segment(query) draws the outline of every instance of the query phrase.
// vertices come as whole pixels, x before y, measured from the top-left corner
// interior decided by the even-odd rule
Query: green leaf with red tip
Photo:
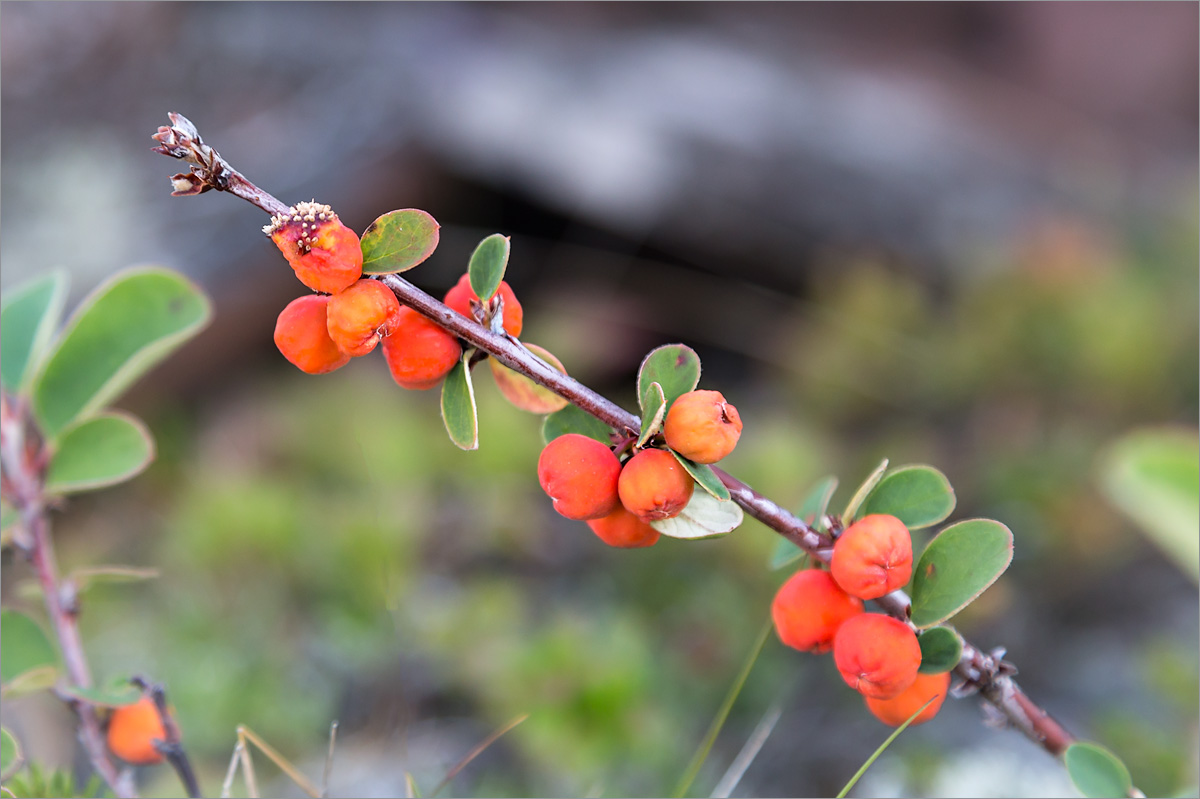
[[[474,349],[468,349],[443,382],[441,397],[441,407],[443,422],[452,442],[461,449],[470,451],[478,448],[478,430],[477,411],[469,365],[469,359],[474,353]]]
[[[1131,776],[1125,764],[1114,754],[1106,748],[1092,742],[1081,742],[1070,745],[1064,754],[1064,762],[1069,775],[1076,788],[1086,797],[1110,798],[1130,796],[1133,788]]]
[[[668,450],[694,479],[702,489],[716,499],[723,501],[731,500],[728,488],[724,485],[711,466],[697,463],[686,458],[673,450]]]
[[[599,441],[607,446],[612,446],[611,428],[603,422],[574,405],[569,405],[547,416],[542,425],[542,441],[547,444],[559,436],[571,433],[580,434]]]
[[[498,388],[503,396],[517,408],[536,414],[549,414],[568,406],[568,401],[549,389],[535,382],[526,376],[506,367],[494,358],[489,358],[488,363]],[[524,347],[547,364],[563,374],[568,374],[560,361],[552,354],[540,346],[524,343]]]
[[[4,608],[0,613],[0,681],[7,689],[9,685],[23,676],[48,667],[54,668],[58,662],[57,652],[39,624],[27,615]]]
[[[847,505],[842,515],[842,519],[846,526],[852,523],[858,515],[863,503],[882,479],[888,467],[888,459],[884,459],[869,476],[858,488]]]
[[[944,474],[931,466],[915,464],[900,467],[888,471],[872,489],[861,506],[861,515],[884,514],[895,516],[911,530],[924,528],[944,521],[954,509],[956,502],[954,491]]]
[[[468,268],[469,281],[472,289],[482,302],[486,303],[497,291],[504,276],[510,253],[511,242],[509,237],[497,233],[489,236],[482,240],[471,255]]]
[[[33,385],[33,408],[43,431],[52,441],[74,422],[89,417],[117,398],[127,387],[203,328],[211,318],[211,305],[203,292],[179,274],[163,268],[140,268],[120,273],[99,287],[76,310]]]
[[[642,429],[637,441],[637,447],[643,447],[649,439],[661,430],[667,407],[664,392],[661,385],[656,382],[652,382],[645,393],[642,408]]]
[[[957,666],[962,654],[962,647],[960,637],[950,628],[938,626],[922,631],[918,637],[922,658],[919,669],[920,673],[933,674],[948,672]]]
[[[12,394],[20,393],[28,384],[40,365],[41,358],[52,339],[59,322],[67,290],[68,280],[65,273],[57,270],[45,276],[16,287],[6,293],[0,303],[0,384]]]
[[[439,225],[431,215],[420,209],[405,209],[389,212],[379,217],[367,227],[360,240],[363,256],[363,274],[393,274],[407,271],[428,259],[439,243]]]
[[[698,539],[715,537],[729,533],[740,525],[743,519],[743,512],[737,504],[731,501],[720,501],[704,491],[694,491],[688,505],[674,518],[651,521],[650,526],[667,536],[684,539]]]
[[[797,512],[798,517],[817,529],[824,529],[822,519],[827,512],[829,503],[838,485],[838,479],[831,475],[819,481],[810,491]],[[790,541],[781,537],[777,543],[769,562],[769,569],[776,570],[785,567],[805,556],[805,551]]]
[[[0,728],[0,781],[6,780],[18,771],[24,763],[24,758],[18,741],[7,728]]]
[[[47,471],[46,480],[46,494],[59,495],[97,489],[125,481],[140,473],[153,460],[155,452],[153,438],[143,423],[133,416],[118,412],[107,412],[78,423],[63,431]]]
[[[646,411],[651,384],[657,382],[663,390],[667,410],[679,396],[695,389],[699,382],[701,371],[700,359],[693,349],[682,344],[671,344],[661,346],[650,352],[641,364],[637,380],[637,392],[643,417],[647,416]]]
[[[931,627],[952,617],[982,593],[1005,571],[1012,559],[1013,549],[1013,533],[1004,525],[991,519],[974,519],[956,523],[945,528],[929,542],[914,568],[912,588],[912,623],[919,628]]]

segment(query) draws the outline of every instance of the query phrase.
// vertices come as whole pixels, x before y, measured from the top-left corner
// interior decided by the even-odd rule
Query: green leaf
[[[930,541],[914,568],[911,621],[919,628],[931,627],[953,616],[972,601],[996,580],[1012,561],[1013,537],[1008,527],[996,521],[987,519],[974,519],[956,523],[945,528]]]
[[[46,493],[52,495],[72,493],[105,487],[128,480],[145,469],[154,458],[155,450],[152,436],[141,421],[130,415],[118,412],[107,412],[68,427],[61,435],[46,475]]]
[[[945,520],[954,509],[956,502],[954,491],[944,474],[933,467],[919,464],[899,467],[886,473],[864,501],[861,512],[863,516],[874,514],[887,514],[897,517],[911,530],[927,527]]]
[[[821,519],[826,514],[829,503],[838,485],[838,479],[834,476],[826,476],[811,489],[797,512],[798,517],[818,529],[822,529]],[[781,537],[777,543],[768,565],[770,570],[778,570],[796,561],[805,556],[805,551],[790,541]]]
[[[667,408],[680,396],[695,389],[699,382],[701,371],[700,359],[693,349],[682,344],[662,345],[650,352],[643,361],[640,367],[637,382],[639,405],[644,408],[647,404],[647,398],[651,384],[657,382],[663,391]]]
[[[494,295],[503,279],[510,252],[510,238],[497,233],[483,239],[471,255],[468,268],[469,281],[472,289],[482,302],[486,303]]]
[[[656,382],[651,382],[643,396],[641,408],[642,414],[642,429],[637,441],[637,447],[643,447],[647,441],[661,429],[667,408],[664,392],[661,385]]]
[[[18,741],[7,728],[0,728],[0,781],[6,780],[19,770],[25,760]]]
[[[433,217],[426,212],[418,209],[404,209],[390,212],[379,217],[368,226],[360,240],[363,256],[363,273],[368,274],[391,274],[403,272],[420,264],[433,253],[439,242],[439,225]]]
[[[138,701],[142,695],[142,691],[128,682],[128,680],[123,679],[115,681],[108,686],[101,688],[83,688],[68,685],[61,688],[62,693],[80,700],[86,703],[102,707],[117,707],[132,704]]]
[[[956,667],[961,658],[962,648],[961,641],[957,634],[949,628],[939,626],[923,631],[918,638],[922,655],[919,671],[926,674],[946,673]]]
[[[542,425],[542,441],[547,444],[559,436],[571,433],[581,434],[599,441],[607,446],[612,445],[611,435],[612,431],[608,425],[574,405],[569,405],[547,416]]]
[[[441,408],[443,421],[450,438],[459,448],[470,451],[478,448],[478,432],[477,411],[469,365],[469,359],[474,353],[474,349],[468,349],[463,355],[459,362],[448,374],[443,384],[441,396]]]
[[[1081,742],[1070,745],[1064,754],[1064,761],[1069,775],[1076,788],[1086,797],[1096,797],[1102,799],[1110,797],[1126,797],[1130,795],[1132,784],[1130,773],[1122,761],[1106,748],[1090,742]]]
[[[1100,484],[1107,498],[1138,525],[1181,569],[1195,580],[1200,579],[1200,538],[1195,534],[1200,525],[1200,440],[1195,430],[1166,428],[1139,430],[1120,439],[1107,452],[1101,462]]]
[[[517,408],[536,414],[550,414],[563,408],[569,403],[566,399],[527,377],[505,366],[494,358],[489,358],[488,363],[498,388],[503,396]],[[553,354],[541,347],[525,343],[524,347],[543,361],[563,374],[567,374],[561,363]]]
[[[6,293],[0,303],[0,382],[7,391],[16,393],[23,389],[31,376],[36,372],[40,357],[51,340],[59,321],[68,286],[68,278],[64,272],[57,270],[45,276],[17,287]]]
[[[865,762],[846,784],[837,795],[837,799],[843,799],[863,775],[876,760],[898,737],[937,697],[936,696],[929,699],[908,718],[905,722],[895,729]]]
[[[684,539],[697,539],[714,537],[726,534],[740,525],[743,519],[743,511],[734,501],[720,501],[704,491],[694,491],[688,504],[679,515],[672,518],[652,521],[650,526],[667,536]]]
[[[27,615],[3,608],[0,612],[0,682],[7,684],[24,674],[46,666],[56,666],[58,661],[56,652],[40,625]]]
[[[45,434],[52,439],[73,422],[96,412],[116,398],[128,386],[202,328],[212,315],[209,300],[199,289],[177,273],[161,268],[145,268],[121,272],[101,286],[76,310],[33,388],[33,406]]]
[[[847,505],[842,516],[843,521],[847,527],[855,520],[863,503],[882,479],[887,469],[889,459],[884,459],[880,464],[858,488]]]
[[[74,584],[76,593],[82,593],[99,584],[119,584],[143,581],[158,578],[159,572],[156,568],[138,568],[127,566],[103,565],[76,569],[69,574],[68,579]]]
[[[725,501],[731,500],[728,488],[724,485],[711,466],[704,464],[695,463],[672,450],[668,450],[690,474],[703,490],[718,500]]]

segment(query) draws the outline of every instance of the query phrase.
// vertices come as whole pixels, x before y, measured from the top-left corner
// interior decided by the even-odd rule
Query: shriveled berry
[[[391,334],[382,340],[382,351],[394,381],[404,389],[424,390],[436,387],[459,361],[463,352],[458,339],[419,313],[408,307],[402,307]]]
[[[881,514],[873,514],[864,517],[847,528],[836,540],[830,565],[832,576],[846,592],[863,599],[875,599],[905,586],[911,577],[913,558],[910,532],[897,517]]]
[[[695,390],[682,395],[671,406],[664,423],[664,433],[668,447],[693,461],[706,464],[715,463],[730,453],[737,444],[743,425],[736,408],[727,402],[721,392],[706,390]]]
[[[892,699],[880,699],[864,696],[865,705],[880,721],[891,726],[898,726],[902,724],[928,701],[933,700],[909,725],[912,726],[923,723],[933,718],[939,711],[948,693],[951,676],[949,672],[937,674],[918,674],[913,684]]]
[[[313,290],[333,294],[346,289],[361,277],[363,256],[358,236],[342,223],[329,206],[306,201],[291,207],[285,214],[273,216],[270,223],[263,229],[273,240],[295,272],[300,281]]]
[[[695,484],[691,476],[668,451],[660,449],[645,449],[635,455],[625,463],[621,471],[618,486],[621,504],[628,510],[645,522],[675,517],[682,511],[691,498]]]
[[[617,486],[622,467],[611,449],[597,440],[578,434],[565,434],[554,439],[543,449],[538,462],[538,477],[541,487],[552,499],[555,510],[567,518],[578,520],[600,519],[611,513],[619,505]]]
[[[834,639],[833,653],[836,665],[846,683],[864,695],[880,699],[888,699],[896,696],[915,682],[921,660],[920,648],[915,632],[905,624],[889,616],[872,613],[863,613],[846,620],[839,628]]]
[[[470,285],[469,274],[464,274],[455,286],[450,289],[445,296],[444,302],[447,306],[470,319],[475,319],[472,303],[480,303],[479,297]],[[513,336],[518,338],[523,327],[523,310],[507,281],[501,281],[497,293],[503,300],[503,328]]]
[[[345,290],[331,297],[328,306],[328,333],[340,350],[354,357],[364,356],[373,350],[381,338],[390,335],[398,321],[401,307],[394,293],[381,282],[370,279],[361,279]]]
[[[626,548],[636,548],[653,546],[658,540],[660,533],[619,504],[610,514],[602,518],[586,521],[589,528],[605,543],[613,547]]]
[[[828,572],[817,569],[805,569],[796,573],[781,586],[772,604],[772,616],[777,635],[784,644],[803,651],[818,653],[830,651],[837,629],[848,619],[863,612],[862,601],[847,594],[839,588]]]
[[[339,349],[329,335],[327,324],[327,309],[329,297],[318,295],[306,295],[293,300],[278,316],[273,338],[277,347],[287,360],[308,374],[323,374],[337,369],[349,362],[350,356]]]
[[[122,760],[135,765],[149,765],[163,762],[163,756],[154,746],[154,740],[166,741],[166,733],[154,701],[148,696],[144,696],[136,702],[115,708],[111,716],[107,732],[107,741],[110,751]]]

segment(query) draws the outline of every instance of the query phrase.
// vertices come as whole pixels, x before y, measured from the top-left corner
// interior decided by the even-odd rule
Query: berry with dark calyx
[[[865,696],[880,699],[889,699],[898,695],[915,682],[921,661],[921,651],[915,632],[904,623],[883,614],[863,613],[846,620],[839,628],[834,638],[833,652],[836,665],[846,683]]]
[[[469,274],[464,274],[455,286],[448,291],[443,301],[446,305],[469,319],[476,320],[472,305],[481,301],[470,285]],[[519,337],[523,327],[523,310],[507,281],[502,280],[496,293],[503,301],[503,328],[514,337]]]
[[[825,570],[805,569],[796,573],[781,586],[772,604],[772,616],[777,635],[784,644],[802,651],[821,653],[831,650],[837,630],[848,619],[863,612],[862,601],[845,593]]]
[[[618,506],[618,481],[621,470],[621,464],[610,448],[596,440],[579,434],[569,433],[553,439],[543,450],[539,458],[537,471],[540,486],[552,499],[555,510],[565,517],[576,520],[591,520],[606,517]]]
[[[680,454],[697,463],[709,464],[717,462],[730,453],[737,444],[743,425],[736,408],[727,402],[721,392],[705,390],[696,390],[684,394],[673,402],[667,414],[664,425],[664,433],[667,445]]]
[[[150,696],[144,696],[136,702],[115,708],[110,718],[107,734],[107,741],[110,751],[122,760],[135,765],[151,765],[160,763],[165,759],[155,746],[154,741],[165,741],[167,736],[155,702]]]
[[[939,711],[948,693],[951,677],[950,671],[936,674],[918,674],[913,684],[892,699],[880,699],[864,696],[865,705],[881,722],[894,727],[901,725],[920,708],[932,699],[933,701],[911,722],[910,727],[923,723],[933,718]]]
[[[913,562],[911,536],[904,524],[897,517],[881,514],[871,514],[850,525],[836,540],[830,564],[831,573],[843,590],[862,599],[875,599],[905,586],[911,577]]]
[[[462,357],[462,349],[458,339],[415,310],[402,306],[390,336],[383,338],[381,347],[390,372],[395,382],[404,389],[425,390],[437,387]]]
[[[278,316],[274,334],[274,340],[279,350],[289,362],[308,374],[321,374],[333,371],[348,363],[351,356],[341,351],[329,335],[327,323],[327,308],[330,297],[318,295],[306,295],[293,300]]]
[[[343,291],[332,296],[329,301],[327,318],[329,335],[340,350],[354,357],[366,355],[374,349],[380,339],[389,336],[398,322],[401,307],[394,293],[381,282],[370,279],[361,279]]]
[[[273,216],[270,223],[263,228],[283,254],[301,282],[315,291],[334,294],[348,288],[361,277],[363,257],[359,237],[342,223],[329,206],[311,202],[304,202],[291,207],[287,213]]]
[[[695,481],[670,452],[660,449],[645,449],[635,455],[627,461],[621,471],[618,488],[621,504],[628,510],[647,523],[676,516],[685,508],[691,498],[695,485]]]
[[[625,548],[637,548],[653,546],[658,540],[660,533],[619,504],[612,512],[605,517],[586,521],[589,528],[605,543],[612,547]]]

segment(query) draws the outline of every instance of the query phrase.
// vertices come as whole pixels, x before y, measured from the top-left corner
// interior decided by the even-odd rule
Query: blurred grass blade
[[[712,799],[728,799],[774,729],[782,713],[782,699],[776,699],[768,709],[745,744],[711,794]]]
[[[443,789],[472,761],[498,739],[527,719],[530,715],[526,713],[518,716],[494,732],[468,752],[466,756],[453,766],[431,792],[429,797],[434,797]]]
[[[684,796],[690,788],[710,752],[713,745],[762,650],[773,625],[769,618],[763,626],[750,651],[746,660],[731,686],[691,761],[685,770],[672,794],[677,799]]]
[[[289,761],[254,732],[244,725],[239,725],[238,730],[239,736],[249,740],[299,787],[313,799],[320,799],[321,791]],[[252,779],[253,769],[249,760],[249,751],[247,747],[243,764],[247,777],[247,786],[249,791]],[[256,788],[251,792],[257,794]]]
[[[242,760],[242,754],[244,750],[244,744],[240,737],[234,748],[222,787],[220,795],[221,799],[230,799],[233,781],[236,775],[238,766]]]
[[[837,795],[837,799],[843,799],[872,764],[911,723],[934,701],[939,697],[935,696],[931,698],[925,703],[891,734],[867,760],[840,791]]]
[[[335,751],[338,726],[338,721],[334,720],[331,724],[330,728],[329,743],[322,782],[321,793],[322,799],[328,798],[328,789]]]
[[[413,775],[408,771],[404,772],[406,791],[406,799],[421,799],[422,795]]]

